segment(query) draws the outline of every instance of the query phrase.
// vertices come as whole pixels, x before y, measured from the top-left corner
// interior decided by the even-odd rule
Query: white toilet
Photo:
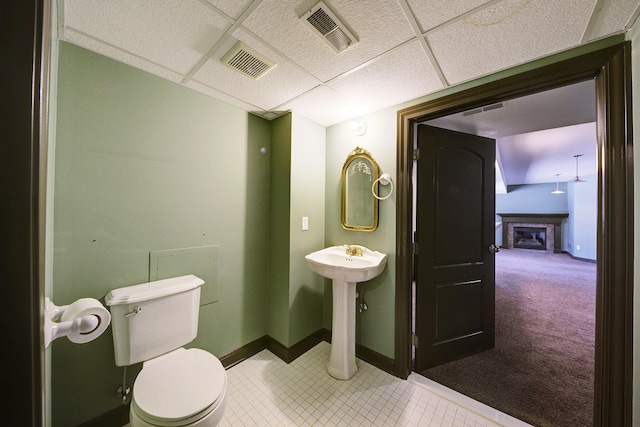
[[[104,300],[111,310],[116,366],[127,366],[144,361],[143,368],[135,380],[130,411],[130,426],[135,427],[179,426],[200,427],[216,426],[222,418],[226,403],[227,379],[224,367],[215,356],[201,349],[186,349],[181,347],[194,340],[197,334],[200,293],[200,287],[204,282],[196,276],[188,275],[111,290]]]

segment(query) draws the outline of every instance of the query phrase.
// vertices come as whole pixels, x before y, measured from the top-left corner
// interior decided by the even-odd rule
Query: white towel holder
[[[389,198],[392,194],[393,192],[393,183],[389,174],[387,173],[383,173],[380,177],[373,182],[372,187],[372,193],[375,198],[379,200],[385,200]],[[389,193],[385,196],[383,197],[378,196],[375,191],[375,186],[378,181],[381,185],[385,186],[390,184],[391,186]]]

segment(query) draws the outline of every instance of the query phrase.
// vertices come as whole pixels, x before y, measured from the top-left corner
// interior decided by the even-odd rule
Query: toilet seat
[[[140,418],[154,425],[171,426],[190,424],[206,416],[225,400],[226,388],[226,373],[220,361],[210,353],[200,349],[188,349],[181,348],[145,362],[142,369],[134,383],[132,408]]]

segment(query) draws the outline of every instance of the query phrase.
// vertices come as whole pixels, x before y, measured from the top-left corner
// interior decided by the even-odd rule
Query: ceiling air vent
[[[501,108],[503,108],[504,107],[506,103],[498,103],[490,105],[484,107],[466,111],[462,113],[464,117],[465,116],[468,116]]]
[[[222,57],[221,61],[230,67],[256,80],[275,67],[275,63],[239,41]]]
[[[322,0],[300,17],[306,25],[313,29],[313,32],[320,36],[327,44],[339,54],[354,44],[358,42],[358,40],[326,5]]]

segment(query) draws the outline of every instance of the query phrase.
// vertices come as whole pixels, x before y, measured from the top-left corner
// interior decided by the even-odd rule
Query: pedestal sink
[[[326,248],[309,254],[305,258],[311,270],[327,278],[332,279],[333,301],[332,332],[332,338],[330,358],[327,367],[328,373],[336,379],[350,379],[358,370],[355,359],[355,329],[356,283],[366,281],[378,276],[385,268],[387,255],[358,245],[341,245]]]

